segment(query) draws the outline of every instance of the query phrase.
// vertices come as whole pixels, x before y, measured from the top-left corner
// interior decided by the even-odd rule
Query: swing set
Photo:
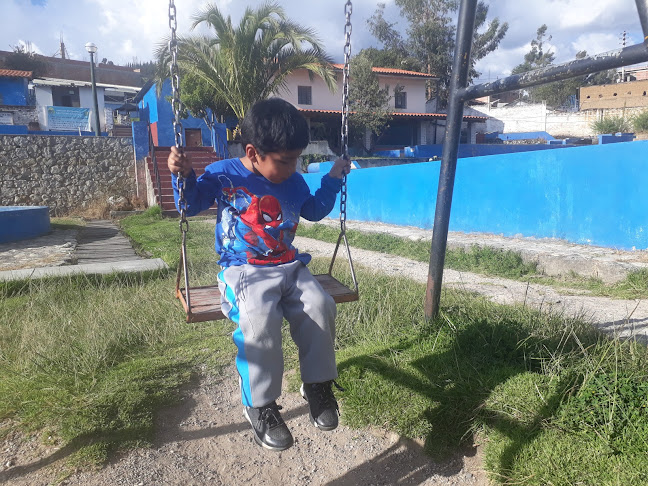
[[[438,315],[451,208],[464,103],[477,98],[585,75],[648,61],[648,0],[635,0],[644,38],[642,43],[616,50],[525,73],[510,76],[490,83],[468,86],[470,59],[478,0],[460,0],[454,58],[450,81],[448,111],[436,202],[424,311],[426,319],[433,319]],[[181,265],[179,265],[176,292],[186,312],[188,323],[223,318],[217,286],[189,288],[186,253],[186,234],[188,227],[186,216],[186,204],[180,188],[180,226],[182,233]],[[344,176],[340,202],[340,233],[328,274],[315,276],[338,303],[358,300],[358,288],[346,234],[346,176]],[[171,30],[169,49],[171,53],[171,77],[173,90],[174,126],[176,147],[182,147],[182,127],[179,117],[180,106],[178,86],[179,80],[177,61],[176,16],[174,1],[169,2],[169,23]],[[352,8],[351,0],[347,0],[345,7],[346,18],[345,35],[342,123],[342,137],[343,155],[348,157],[348,93],[351,25],[350,19]],[[341,241],[345,243],[355,290],[346,287],[331,275],[334,261]],[[185,287],[180,289],[181,273],[184,268]]]
[[[179,173],[178,178],[179,197],[178,202],[180,217],[180,228],[182,236],[181,249],[176,282],[176,295],[185,310],[187,322],[201,322],[226,318],[221,309],[220,293],[218,285],[190,287],[186,238],[189,225],[186,214],[187,205],[184,195],[183,177]],[[345,173],[342,182],[340,197],[340,232],[327,273],[314,276],[326,292],[338,303],[357,301],[359,297],[358,285],[346,233],[347,177]],[[181,149],[183,145],[182,124],[180,118],[181,107],[179,87],[179,81],[177,29],[177,14],[174,0],[169,0],[169,25],[171,34],[168,46],[171,57],[170,66],[170,75],[172,91],[173,127],[176,148]],[[352,2],[347,0],[345,6],[345,34],[341,136],[342,156],[348,159],[349,71],[349,63],[351,55],[351,24]],[[332,276],[335,260],[342,241],[344,243],[354,288],[351,289]],[[184,287],[180,286],[184,275]]]

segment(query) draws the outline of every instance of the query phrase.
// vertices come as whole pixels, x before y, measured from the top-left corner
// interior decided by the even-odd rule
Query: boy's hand
[[[172,146],[167,162],[169,170],[174,174],[178,175],[180,173],[184,177],[188,177],[191,173],[193,169],[192,164],[188,157],[176,147]]]
[[[329,173],[329,177],[341,179],[344,175],[349,173],[351,169],[351,162],[349,158],[340,157],[335,160],[333,165]]]

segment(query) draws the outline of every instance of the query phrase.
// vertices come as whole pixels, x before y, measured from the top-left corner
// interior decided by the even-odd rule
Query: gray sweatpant
[[[304,383],[318,383],[338,378],[334,352],[336,306],[331,296],[324,291],[305,265],[300,261],[266,267],[247,265],[229,267],[220,272],[218,277],[223,313],[239,327],[233,332],[233,340],[238,349],[236,364],[239,375],[243,405],[251,407],[260,407],[276,400],[281,393],[284,366],[281,328],[284,317],[289,323],[291,336],[299,350],[301,378]]]

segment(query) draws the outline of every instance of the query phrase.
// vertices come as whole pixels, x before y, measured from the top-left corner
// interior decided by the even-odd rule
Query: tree
[[[449,85],[455,41],[455,31],[454,14],[458,8],[458,0],[396,0],[395,4],[399,7],[401,16],[408,21],[407,37],[403,38],[393,24],[384,19],[385,3],[379,3],[374,15],[367,21],[370,31],[383,45],[395,60],[394,64],[385,67],[402,68],[406,65],[413,69],[435,75],[439,78],[438,86],[429,85],[428,98],[439,96],[443,101],[447,96],[447,89]],[[508,22],[501,23],[497,18],[486,24],[488,13],[488,6],[480,0],[477,7],[474,38],[471,59],[470,80],[480,75],[474,68],[477,61],[496,49],[508,30]]]
[[[534,102],[546,101],[547,105],[556,108],[571,105],[570,98],[575,100],[581,86],[605,84],[614,80],[614,70],[609,70],[586,76],[582,76],[540,85],[527,90],[528,98]],[[545,48],[545,44],[551,40],[551,35],[546,38],[548,26],[544,24],[537,29],[536,38],[531,41],[531,49],[524,57],[524,62],[515,67],[512,71],[513,74],[519,74],[552,65],[555,59],[554,53]],[[587,52],[583,50],[576,54],[575,59],[581,59],[587,57]]]
[[[39,77],[45,74],[47,67],[41,56],[35,53],[31,48],[31,43],[27,42],[26,44],[16,46],[12,46],[13,52],[7,56],[4,62],[4,68],[9,69],[31,71],[33,77]]]
[[[354,77],[349,89],[350,106],[351,116],[350,114],[351,136],[353,144],[362,146],[366,151],[371,152],[374,138],[379,136],[388,126],[391,116],[389,87],[381,88],[379,85],[378,76],[373,72],[371,60],[360,54],[353,59],[351,69]],[[365,134],[369,130],[373,135],[367,145]]]
[[[180,90],[182,106],[191,113],[194,117],[203,119],[208,127],[212,128],[217,121],[216,117],[219,115],[222,121],[225,116],[234,114],[226,101],[221,98],[216,90],[211,86],[201,81],[201,79],[189,73],[181,78]]]
[[[553,63],[555,56],[552,52],[545,50],[545,37],[548,28],[546,24],[542,24],[536,31],[536,38],[531,41],[531,49],[524,57],[524,62],[512,69],[512,74],[518,74],[545,67]],[[553,36],[549,36],[546,40],[546,42],[550,42]]]
[[[274,3],[266,3],[255,10],[247,8],[239,24],[234,26],[230,17],[225,18],[215,5],[209,5],[194,15],[192,29],[201,26],[208,26],[212,35],[192,35],[178,39],[178,63],[181,76],[193,76],[197,82],[204,83],[227,105],[238,118],[242,119],[247,111],[256,101],[266,98],[284,87],[287,76],[298,69],[306,69],[311,76],[320,76],[332,91],[336,88],[336,82],[330,57],[325,53],[312,29],[302,27],[287,18],[283,9]],[[159,47],[156,53],[159,63],[158,80],[165,79],[168,75],[169,53],[165,43]]]

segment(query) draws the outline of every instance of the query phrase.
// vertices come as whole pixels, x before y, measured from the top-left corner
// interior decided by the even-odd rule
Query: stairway
[[[153,162],[151,156],[146,157],[146,162],[158,203],[164,213],[169,214],[177,215],[177,211],[175,207],[171,178],[171,174],[167,166],[167,161],[170,151],[170,147],[155,147],[155,157],[157,161],[160,179],[161,197],[158,193],[158,189]],[[197,177],[204,173],[205,167],[211,163],[221,159],[213,150],[211,147],[185,147],[185,152],[191,160]]]
[[[112,136],[115,137],[132,137],[133,135],[132,129],[131,125],[114,125],[112,129]]]

